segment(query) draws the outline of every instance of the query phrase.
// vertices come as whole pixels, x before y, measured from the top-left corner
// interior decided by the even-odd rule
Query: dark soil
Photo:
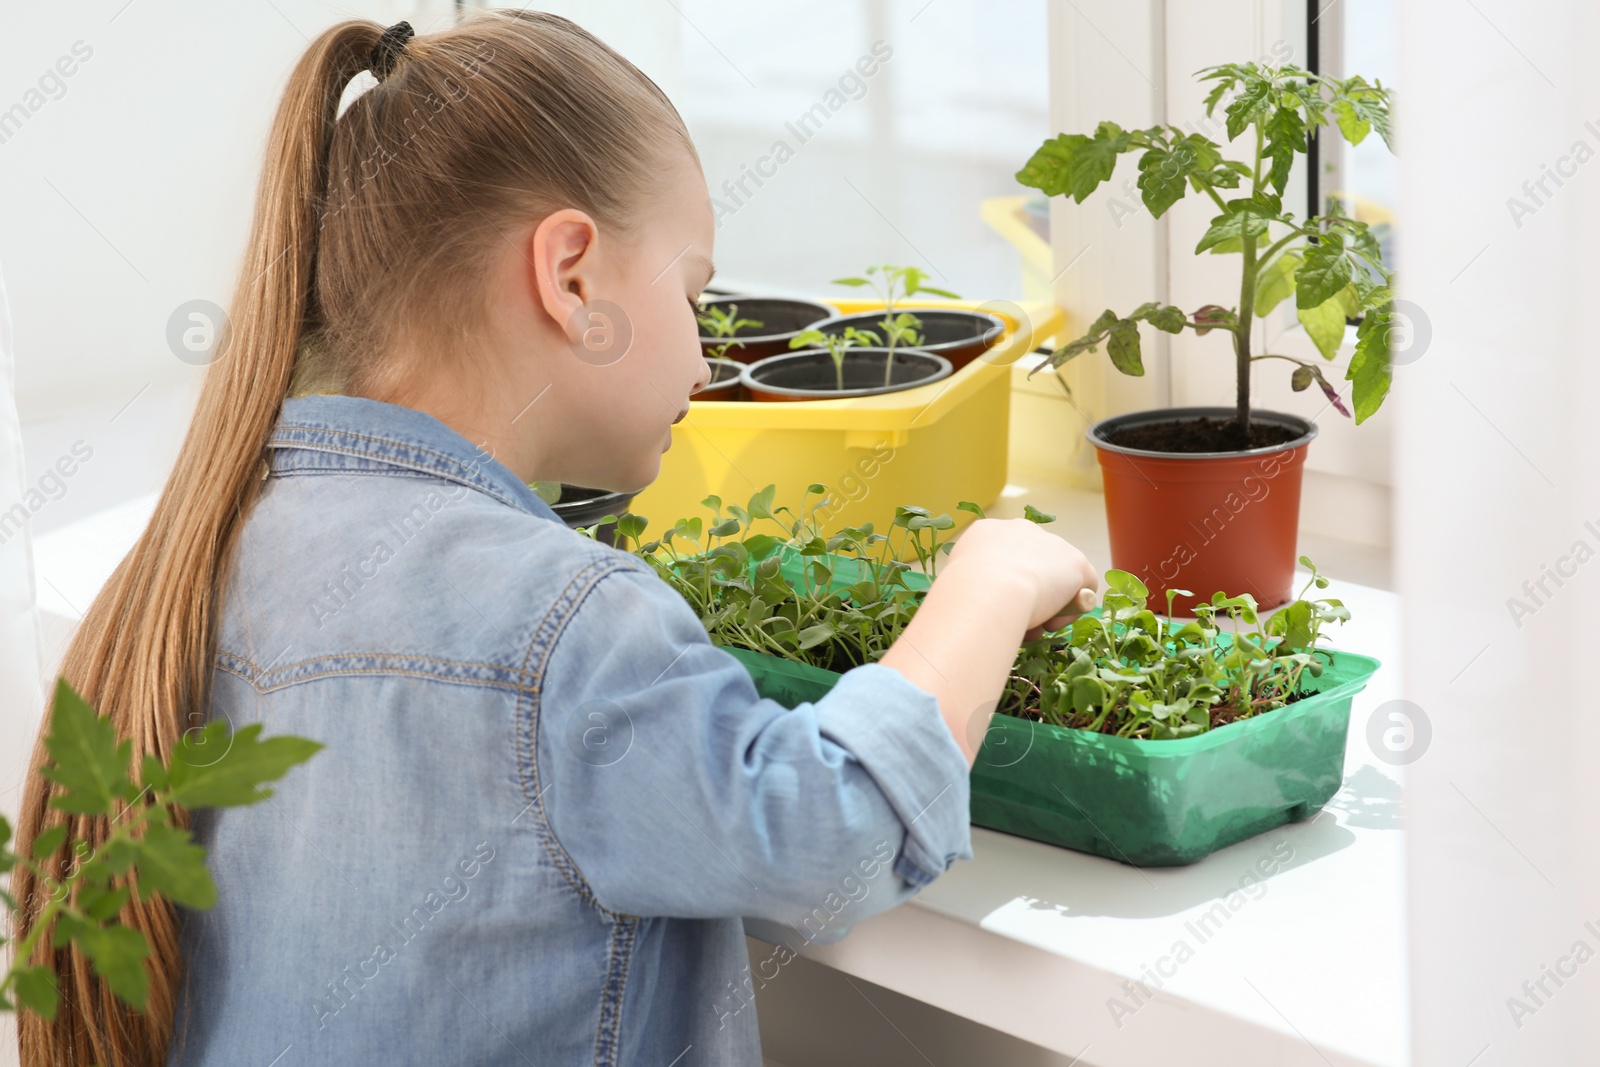
[[[1106,440],[1119,446],[1157,452],[1182,453],[1228,452],[1278,445],[1294,439],[1300,435],[1291,428],[1271,423],[1252,421],[1248,440],[1238,432],[1237,423],[1233,419],[1200,417],[1155,422],[1119,429],[1106,436]]]

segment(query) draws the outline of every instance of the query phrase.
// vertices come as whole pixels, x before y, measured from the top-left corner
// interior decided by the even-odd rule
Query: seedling
[[[1060,347],[1029,373],[1062,364],[1105,343],[1112,365],[1129,376],[1143,375],[1139,322],[1174,335],[1191,328],[1199,336],[1216,329],[1231,334],[1235,351],[1237,432],[1248,441],[1251,363],[1268,358],[1293,363],[1291,388],[1301,392],[1315,382],[1339,412],[1352,415],[1317,363],[1277,353],[1251,354],[1251,324],[1293,295],[1299,320],[1325,361],[1335,358],[1349,317],[1361,316],[1354,353],[1344,378],[1353,383],[1354,421],[1359,424],[1379,409],[1391,385],[1389,330],[1394,298],[1393,281],[1368,224],[1348,217],[1336,202],[1327,213],[1302,220],[1283,209],[1282,198],[1297,154],[1303,154],[1319,127],[1332,125],[1353,146],[1375,131],[1390,145],[1389,92],[1357,75],[1346,79],[1323,78],[1292,65],[1274,66],[1252,63],[1216,65],[1197,72],[1198,80],[1214,82],[1205,102],[1207,116],[1232,91],[1225,113],[1229,143],[1250,130],[1254,147],[1250,163],[1224,159],[1218,143],[1170,125],[1130,131],[1102,121],[1093,134],[1061,134],[1042,144],[1016,176],[1020,183],[1081,202],[1111,175],[1121,153],[1140,152],[1138,185],[1144,205],[1157,219],[1191,190],[1209,197],[1220,212],[1197,244],[1195,253],[1239,253],[1243,262],[1237,307],[1208,304],[1189,314],[1172,305],[1147,301],[1124,318],[1107,309],[1084,335]],[[1248,193],[1224,199],[1222,191],[1240,189],[1248,181]]]
[[[643,542],[648,519],[629,513],[617,519],[618,548],[628,544],[694,607],[714,644],[745,648],[838,671],[876,660],[897,640],[926,591],[905,578],[914,570],[936,577],[939,560],[955,543],[940,536],[956,525],[950,515],[933,515],[921,507],[898,507],[887,533],[877,532],[870,521],[824,534],[816,514],[828,501],[829,487],[814,482],[802,496],[799,511],[773,505],[775,485],[768,485],[741,507],[712,494],[702,501],[712,518],[681,518],[657,539]],[[899,558],[914,555],[916,566]],[[1044,522],[1053,517],[1034,512]],[[978,507],[962,501],[963,510]]]
[[[807,329],[796,335],[789,343],[789,348],[824,348],[829,354],[836,369],[836,386],[839,391],[845,390],[842,369],[848,348],[857,346],[880,348],[882,341],[875,331],[846,327],[840,335],[827,334],[816,328]],[[886,357],[885,385],[891,384],[893,356],[892,350]]]
[[[1280,708],[1299,697],[1303,674],[1320,675],[1327,652],[1316,649],[1323,624],[1348,621],[1350,613],[1339,599],[1305,600],[1306,591],[1329,585],[1308,557],[1299,559],[1313,573],[1297,599],[1262,621],[1254,598],[1248,594],[1230,597],[1218,592],[1194,609],[1195,619],[1180,626],[1171,618],[1173,600],[1188,591],[1167,589],[1167,618],[1158,618],[1147,606],[1148,588],[1132,573],[1114,569],[1105,573],[1107,591],[1099,612],[1081,616],[1063,631],[1024,645],[997,711],[1103,733],[1156,740],[1182,738]],[[1232,621],[1231,633],[1224,634],[1218,621],[1223,615]]]
[[[764,325],[762,321],[737,317],[737,304],[731,304],[726,308],[715,305],[703,309],[697,317],[699,323],[707,332],[709,336],[728,339],[718,346],[714,346],[707,351],[712,358],[721,358],[734,343],[733,339],[742,327],[758,328]]]
[[[912,348],[922,343],[921,320],[913,314],[895,311],[898,302],[904,298],[923,293],[959,300],[958,294],[923,284],[928,275],[918,268],[883,265],[865,267],[864,276],[833,279],[833,284],[855,287],[871,286],[884,303],[884,317],[881,321],[886,347],[892,350],[900,343]]]
[[[55,970],[46,963],[31,963],[46,936],[52,949],[74,945],[119,1001],[142,1012],[148,1000],[150,946],[144,933],[116,918],[135,897],[142,903],[159,894],[173,904],[196,910],[212,908],[218,895],[205,863],[205,852],[175,815],[177,811],[253,804],[273,795],[265,786],[321,750],[321,743],[294,736],[260,737],[262,726],[255,722],[234,733],[223,719],[183,734],[168,766],[154,756],[144,757],[137,784],[129,775],[133,742],[119,739],[110,718],[98,715],[64,678],[58,680],[45,747],[50,759],[40,772],[58,788],[48,807],[64,815],[35,837],[25,855],[9,850],[11,826],[0,817],[0,873],[12,872],[17,897],[0,891],[0,899],[16,918],[28,911],[28,922],[11,924],[22,932],[0,984],[0,1011],[17,1005],[52,1021],[61,1005]],[[69,839],[72,815],[107,820],[95,840]]]
[[[1063,629],[1022,645],[997,711],[1072,728],[1154,740],[1186,737],[1283,707],[1300,696],[1303,677],[1320,675],[1328,652],[1316,648],[1324,625],[1349,620],[1349,610],[1337,599],[1305,600],[1307,591],[1329,585],[1308,557],[1299,561],[1313,573],[1297,599],[1263,620],[1253,596],[1217,593],[1194,609],[1195,619],[1179,625],[1171,618],[1174,600],[1186,590],[1167,590],[1166,618],[1147,608],[1148,588],[1131,572],[1109,570],[1102,606]],[[802,498],[800,514],[773,506],[774,486],[768,485],[742,508],[710,495],[702,502],[714,519],[681,519],[659,539],[640,544],[649,521],[631,513],[619,519],[619,530],[697,612],[714,644],[743,648],[841,672],[879,659],[902,633],[927,591],[907,578],[914,566],[898,557],[914,554],[919,572],[936,580],[939,558],[954,546],[939,535],[955,526],[952,519],[920,507],[897,507],[888,535],[874,532],[871,522],[825,534],[814,521],[828,487],[813,483]],[[1048,524],[1056,517],[1025,504],[1025,518]],[[760,519],[774,523],[783,536],[751,530]],[[986,518],[982,506],[963,500],[956,508]]]

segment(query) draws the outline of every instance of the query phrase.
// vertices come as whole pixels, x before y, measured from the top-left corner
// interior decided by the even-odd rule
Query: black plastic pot
[[[952,374],[951,362],[943,356],[912,349],[863,348],[848,349],[842,365],[844,389],[838,388],[838,376],[832,357],[826,350],[807,349],[769,357],[744,367],[743,384],[753,401],[771,402],[827,399],[873,395],[905,390],[938,381]],[[892,356],[893,362],[889,369],[889,384],[885,385],[885,360]]]
[[[1004,320],[992,314],[964,309],[935,309],[900,306],[896,311],[910,313],[922,321],[919,330],[925,342],[914,347],[918,350],[943,356],[950,361],[954,370],[959,370],[991,348],[1003,337],[1006,327]],[[885,316],[881,310],[833,317],[816,327],[830,336],[841,336],[847,327],[873,331],[881,337],[885,334],[882,324]]]
[[[575,529],[581,526],[591,526],[607,515],[622,516],[636,494],[610,491],[562,483],[560,499],[551,507],[567,526]],[[615,547],[617,536],[616,523],[607,523],[596,531],[597,540]]]
[[[700,343],[707,354],[724,344],[728,345],[723,357],[743,363],[750,363],[765,357],[790,351],[789,342],[796,334],[838,314],[836,308],[814,301],[786,298],[731,295],[701,302],[701,308],[737,306],[736,318],[746,318],[763,323],[760,328],[746,328],[731,339],[700,335]]]
[[[742,379],[743,364],[731,359],[707,357],[707,363],[712,367],[712,381],[692,396],[695,401],[742,401],[747,399]]]

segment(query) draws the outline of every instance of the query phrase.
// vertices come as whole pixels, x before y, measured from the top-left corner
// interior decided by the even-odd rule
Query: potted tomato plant
[[[810,300],[746,295],[735,295],[702,300],[699,305],[700,342],[707,355],[727,358],[746,363],[788,351],[790,340],[801,331],[836,315],[837,310],[829,305]]]
[[[958,371],[996,344],[1005,333],[1006,323],[996,315],[969,309],[916,307],[914,312],[904,310],[906,299],[922,293],[957,300],[958,294],[926,284],[927,273],[913,267],[882,265],[867,266],[861,276],[834,279],[832,284],[873,288],[884,304],[883,310],[840,315],[817,325],[824,334],[839,335],[850,329],[870,329],[883,336],[886,348],[908,347],[942,356],[950,361],[953,371]]]
[[[1241,271],[1236,306],[1207,305],[1190,312],[1159,302],[1145,303],[1124,316],[1105,310],[1085,334],[1057,348],[1031,372],[1059,366],[1104,344],[1113,366],[1127,375],[1142,375],[1140,323],[1172,334],[1218,332],[1229,339],[1234,353],[1236,401],[1232,408],[1197,407],[1135,412],[1099,420],[1087,429],[1103,471],[1114,566],[1139,575],[1156,594],[1180,586],[1251,593],[1261,605],[1276,606],[1290,598],[1296,544],[1302,468],[1317,425],[1298,415],[1251,409],[1251,367],[1266,359],[1291,365],[1291,386],[1301,392],[1316,383],[1334,409],[1360,423],[1377,411],[1390,387],[1389,324],[1395,291],[1374,233],[1332,203],[1327,213],[1300,220],[1281,203],[1291,169],[1319,128],[1331,126],[1353,145],[1375,130],[1389,144],[1388,90],[1363,78],[1325,79],[1296,67],[1244,63],[1205,68],[1197,76],[1212,85],[1205,102],[1208,116],[1224,100],[1229,143],[1244,133],[1253,150],[1247,162],[1227,159],[1215,141],[1171,125],[1131,131],[1103,121],[1092,134],[1062,134],[1044,143],[1016,176],[1024,184],[1080,202],[1111,176],[1121,153],[1139,152],[1139,190],[1145,206],[1158,218],[1190,191],[1210,198],[1218,211],[1194,251],[1240,255]],[[1253,323],[1292,296],[1301,324],[1326,362],[1337,355],[1348,319],[1360,316],[1355,351],[1343,378],[1351,383],[1353,414],[1318,362],[1252,348]],[[1176,606],[1187,611],[1198,602],[1186,593]]]
[[[1338,599],[1304,599],[1329,583],[1304,556],[1311,573],[1299,598],[1268,617],[1250,596],[1218,593],[1196,607],[1192,622],[1159,617],[1149,608],[1149,590],[1130,572],[1109,570],[1103,606],[1022,646],[970,773],[973,823],[1139,866],[1181,865],[1283,823],[1311,818],[1340,789],[1351,702],[1380,664],[1369,657],[1323,647],[1322,628],[1351,617]],[[939,539],[954,521],[919,507],[899,507],[886,534],[869,524],[824,532],[815,517],[828,498],[827,486],[812,484],[798,511],[775,506],[769,485],[742,507],[706,497],[712,519],[682,518],[655,540],[644,541],[648,520],[624,514],[617,531],[697,611],[712,641],[740,659],[762,695],[789,706],[820,699],[847,669],[879,660],[913,617],[953,541]],[[1041,524],[1055,518],[1028,507],[1024,515]],[[782,536],[755,529],[762,520],[774,524]],[[983,518],[982,508],[964,501],[958,507]],[[1167,611],[1183,590],[1167,591]]]

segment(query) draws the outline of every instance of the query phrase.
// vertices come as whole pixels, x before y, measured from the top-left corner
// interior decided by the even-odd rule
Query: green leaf
[[[1257,74],[1246,77],[1244,87],[1226,109],[1226,125],[1229,141],[1235,140],[1245,128],[1260,117],[1270,105],[1271,83]]]
[[[252,804],[272,794],[257,787],[278,779],[325,746],[301,737],[283,736],[260,739],[262,724],[252,722],[230,736],[227,722],[215,719],[201,731],[185,732],[169,767],[170,790],[166,801],[184,808],[241,806]]]
[[[121,925],[98,926],[85,923],[63,912],[57,919],[56,944],[60,945],[63,938],[72,941],[89,960],[96,974],[102,978],[117,997],[136,1010],[144,1010],[147,1001],[149,975],[143,961],[151,953],[145,937],[135,929]]]
[[[1107,690],[1105,684],[1096,677],[1085,675],[1071,679],[1071,704],[1073,712],[1080,715],[1091,713],[1101,707],[1105,702]]]
[[[1391,386],[1391,355],[1389,343],[1389,329],[1392,304],[1387,304],[1382,307],[1367,311],[1358,328],[1354,354],[1347,369],[1346,378],[1354,383],[1352,393],[1355,421],[1358,425],[1379,409]]]
[[[32,858],[37,861],[42,861],[53,855],[66,840],[68,829],[67,825],[62,824],[40,833],[34,840],[32,850]]]
[[[1267,232],[1267,221],[1253,213],[1242,211],[1229,211],[1212,219],[1210,226],[1195,248],[1195,254],[1215,248],[1222,252],[1223,243],[1248,236],[1257,238]]]
[[[755,534],[746,538],[742,541],[752,560],[764,560],[783,544],[782,540],[774,536],[763,534]]]
[[[1148,597],[1148,588],[1135,574],[1119,569],[1111,569],[1104,573],[1108,591],[1119,594],[1141,603]]]
[[[189,831],[170,826],[150,825],[140,843],[139,876],[139,894],[141,900],[149,900],[153,894],[160,893],[175,904],[194,909],[208,909],[216,903],[216,888],[206,868],[204,849],[192,841]]]
[[[1140,340],[1137,323],[1128,319],[1117,320],[1110,330],[1107,345],[1107,351],[1114,366],[1123,373],[1132,376],[1141,376],[1145,373],[1142,364]]]
[[[1270,263],[1258,279],[1254,301],[1254,313],[1258,318],[1268,314],[1282,301],[1295,292],[1295,271],[1301,266],[1302,256],[1297,250],[1286,250]]]
[[[114,888],[98,885],[82,885],[78,893],[77,907],[92,919],[102,922],[114,918],[130,898],[131,891],[127,886]]]
[[[1171,151],[1159,145],[1147,150],[1140,158],[1137,185],[1141,192],[1141,199],[1153,217],[1159,218],[1176,202],[1184,196],[1188,187],[1187,180],[1199,164],[1199,154],[1190,146],[1180,143]]]
[[[167,787],[167,778],[165,766],[158,757],[153,754],[146,754],[141,761],[140,768],[140,782],[143,788],[149,790],[164,791]]]
[[[1338,123],[1342,134],[1354,145],[1364,138],[1366,130],[1375,128],[1391,152],[1393,147],[1391,139],[1390,117],[1383,93],[1365,84],[1358,78],[1353,78],[1344,84],[1359,83],[1335,108]],[[1359,132],[1361,137],[1351,138],[1352,132]],[[1349,128],[1347,128],[1347,114],[1349,118]]]
[[[1134,311],[1130,317],[1132,319],[1147,321],[1158,329],[1171,334],[1181,333],[1187,319],[1182,310],[1172,305],[1164,305],[1157,302],[1147,302]]]
[[[125,838],[116,838],[106,843],[95,855],[95,863],[114,875],[125,875],[131,870],[139,858],[140,850],[139,843]]]
[[[1304,391],[1312,384],[1314,375],[1311,366],[1300,366],[1295,369],[1291,377],[1291,388],[1297,392]]]
[[[1031,505],[1024,503],[1024,517],[1030,521],[1040,524],[1046,524],[1055,521],[1057,516],[1053,514],[1043,512]]]
[[[748,509],[748,515],[753,518],[761,518],[774,519],[775,517],[771,509],[776,489],[775,484],[769,484],[750,498]]]
[[[829,641],[836,635],[837,631],[831,623],[824,622],[807,627],[799,632],[799,649],[808,649]]]
[[[1330,360],[1334,359],[1344,338],[1347,318],[1355,312],[1354,288],[1348,285],[1315,308],[1297,308],[1297,317],[1324,358]]]
[[[1069,195],[1079,204],[1113,173],[1118,154],[1131,148],[1131,137],[1112,122],[1101,122],[1093,137],[1081,134],[1062,134],[1044,143],[1014,176],[1021,184],[1037,188],[1049,195]]]
[[[1284,192],[1296,153],[1304,153],[1307,148],[1307,130],[1297,108],[1280,106],[1274,110],[1265,127],[1267,140],[1263,154],[1272,161],[1267,177],[1268,182],[1280,195]]]
[[[17,965],[14,970],[14,988],[17,1002],[22,1007],[34,1012],[47,1021],[53,1020],[59,1005],[59,995],[55,982],[55,976],[51,968],[43,965]]]
[[[1283,646],[1289,649],[1298,649],[1307,647],[1312,643],[1315,633],[1312,620],[1311,605],[1305,600],[1296,600],[1285,607],[1274,616],[1274,620],[1282,617]]]
[[[977,504],[971,501],[961,501],[956,505],[957,510],[969,512],[980,518],[985,518],[986,514],[983,508]]]
[[[648,524],[647,518],[630,512],[625,514],[618,520],[617,529],[619,534],[636,541],[641,537]]]
[[[44,744],[52,762],[40,771],[44,777],[62,789],[50,801],[51,808],[76,814],[112,815],[114,800],[130,798],[135,792],[128,776],[132,753],[132,741],[117,742],[115,729],[108,717],[98,716],[64,678],[59,678],[48,733]]]
[[[1345,253],[1342,236],[1336,233],[1322,234],[1318,243],[1305,245],[1303,262],[1296,272],[1296,299],[1298,308],[1315,308],[1327,301],[1352,281],[1352,266]]]

